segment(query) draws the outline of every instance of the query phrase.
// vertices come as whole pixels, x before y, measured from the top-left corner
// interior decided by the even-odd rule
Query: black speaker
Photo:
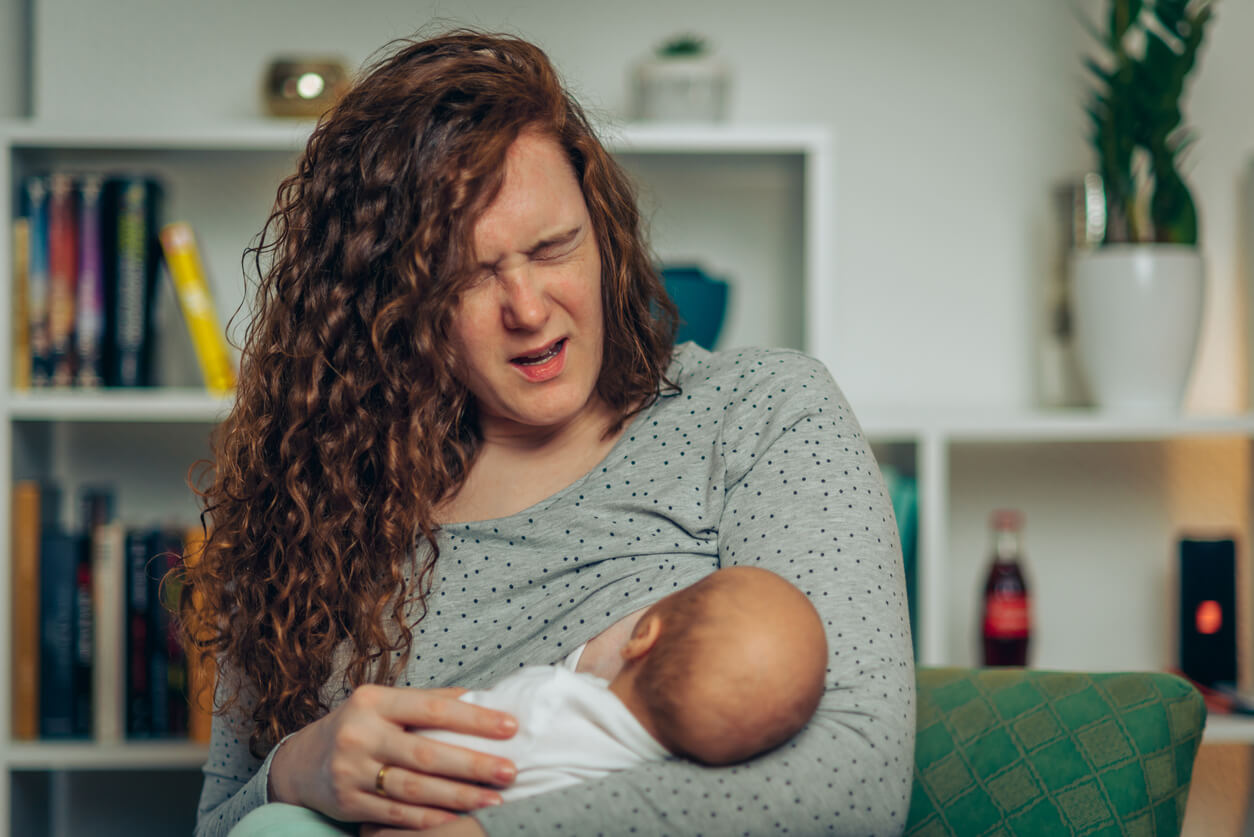
[[[1180,544],[1180,607],[1179,611],[1180,629],[1179,644],[1180,670],[1195,682],[1208,686],[1223,682],[1235,683],[1237,679],[1236,610],[1236,548],[1233,539],[1205,540],[1181,539]]]

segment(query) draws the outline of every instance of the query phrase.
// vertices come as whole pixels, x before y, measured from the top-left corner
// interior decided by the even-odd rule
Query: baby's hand
[[[577,664],[576,671],[582,673],[589,673],[609,681],[613,680],[619,673],[623,667],[622,649],[630,637],[638,621],[648,608],[641,608],[620,620],[589,641]]]

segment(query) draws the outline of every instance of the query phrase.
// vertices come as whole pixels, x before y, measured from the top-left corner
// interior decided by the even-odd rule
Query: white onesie
[[[514,783],[500,792],[506,801],[551,791],[651,761],[665,759],[670,753],[650,735],[600,677],[573,671],[578,651],[559,666],[532,666],[523,668],[488,689],[468,692],[459,699],[512,714],[519,721],[519,730],[511,739],[497,740],[441,730],[422,733],[434,739],[513,760],[518,772]]]

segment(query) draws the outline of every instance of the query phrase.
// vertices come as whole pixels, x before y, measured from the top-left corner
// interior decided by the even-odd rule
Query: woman
[[[651,265],[630,183],[597,140],[540,49],[515,39],[460,32],[403,46],[371,69],[318,125],[295,174],[285,181],[257,253],[261,282],[246,343],[237,404],[221,432],[205,503],[210,543],[190,574],[200,604],[183,606],[189,634],[220,661],[219,703],[196,833],[217,836],[264,802],[292,802],[372,833],[444,825],[453,833],[646,833],[851,831],[880,834],[901,830],[908,804],[913,744],[913,676],[899,544],[876,464],[845,401],[821,365],[795,352],[757,350],[718,355],[672,343],[674,312]],[[513,719],[456,701],[457,689],[481,687],[528,663],[550,664],[622,618],[723,565],[756,564],[776,571],[805,591],[824,618],[831,655],[826,694],[814,721],[788,745],[742,766],[718,771],[675,760],[505,806],[494,789],[512,781],[511,763],[425,740],[413,728],[441,728],[487,737],[512,736]]]

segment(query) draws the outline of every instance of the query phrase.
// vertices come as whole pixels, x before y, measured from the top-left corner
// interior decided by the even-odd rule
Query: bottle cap
[[[1017,531],[1021,529],[1023,524],[1023,515],[1018,509],[997,509],[992,512],[990,520],[991,528],[998,531],[1003,531],[1010,530]]]

